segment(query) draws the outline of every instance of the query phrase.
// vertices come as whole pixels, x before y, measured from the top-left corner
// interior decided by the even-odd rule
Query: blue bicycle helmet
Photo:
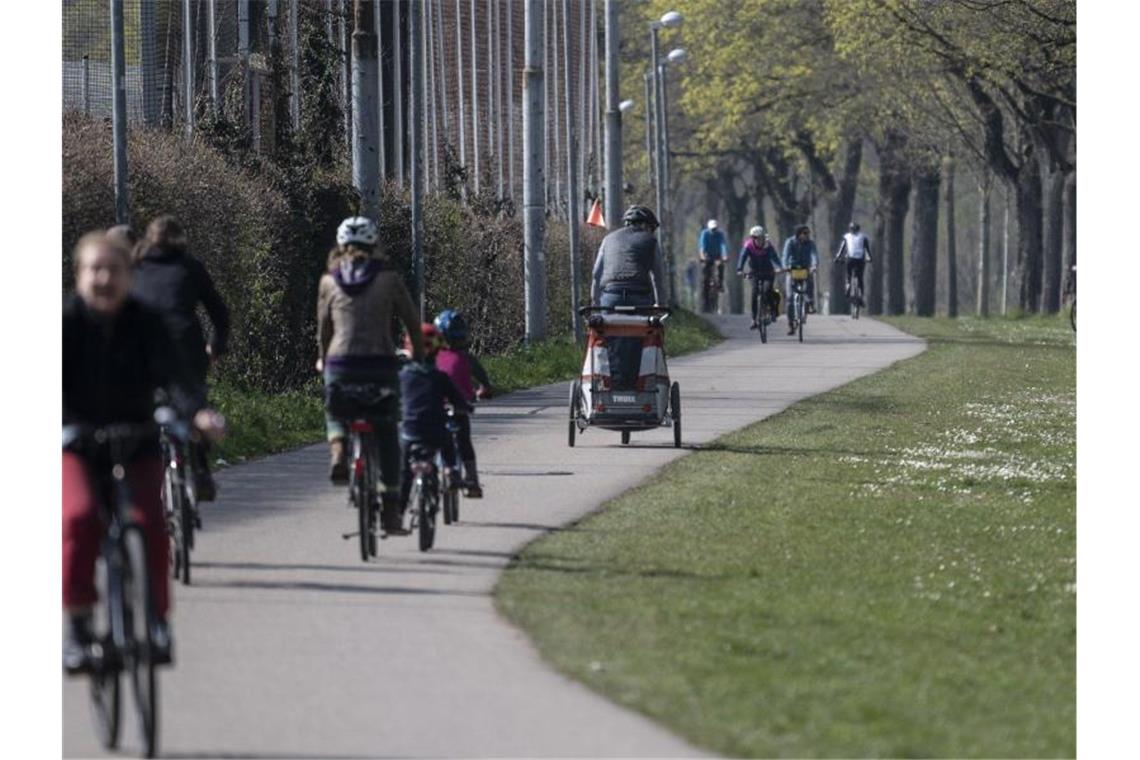
[[[449,344],[463,343],[468,338],[468,327],[465,319],[459,311],[451,309],[447,309],[439,313],[433,323],[443,335]]]

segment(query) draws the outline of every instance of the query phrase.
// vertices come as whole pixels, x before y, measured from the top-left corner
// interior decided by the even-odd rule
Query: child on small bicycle
[[[399,373],[401,390],[402,418],[400,425],[400,439],[403,449],[403,461],[400,498],[401,514],[406,508],[412,485],[410,453],[412,445],[417,443],[445,452],[450,446],[450,435],[447,429],[447,416],[445,404],[450,404],[457,414],[467,414],[473,409],[463,394],[455,385],[449,376],[436,367],[436,360],[444,341],[437,328],[431,323],[423,323],[421,329],[423,341],[424,362],[408,362]],[[385,520],[385,529],[389,532],[404,532],[396,529],[395,520]]]
[[[440,350],[436,363],[438,369],[449,377],[468,402],[472,402],[477,398],[491,398],[491,384],[487,374],[475,356],[468,351],[468,327],[462,314],[456,310],[448,309],[441,312],[436,318],[434,324],[445,340],[445,344]],[[475,452],[471,440],[471,424],[469,414],[460,412],[457,408],[455,418],[459,428],[458,435],[459,453],[465,475],[465,493],[468,498],[482,498],[483,494],[478,477]]]

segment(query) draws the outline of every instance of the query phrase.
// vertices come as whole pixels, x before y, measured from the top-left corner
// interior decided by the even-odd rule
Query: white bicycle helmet
[[[366,217],[360,216],[346,218],[337,228],[336,240],[338,245],[342,246],[350,244],[373,246],[378,242],[378,230],[375,222]]]
[[[710,219],[707,224],[707,228],[710,230],[714,230],[718,228],[718,223],[716,219]]]
[[[753,226],[750,231],[750,237],[759,237],[764,235],[764,229],[760,226]]]

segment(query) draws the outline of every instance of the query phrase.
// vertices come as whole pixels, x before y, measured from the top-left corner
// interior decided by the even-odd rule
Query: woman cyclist
[[[326,426],[330,449],[330,479],[336,484],[348,483],[345,422],[332,413],[341,407],[346,385],[378,385],[390,391],[382,403],[369,410],[378,443],[382,486],[382,524],[390,533],[399,530],[399,495],[401,456],[397,425],[399,418],[399,366],[392,328],[393,316],[403,323],[411,342],[413,359],[418,360],[424,356],[418,312],[404,284],[379,243],[376,223],[365,217],[349,217],[337,229],[336,245],[329,254],[327,269],[319,284],[317,313],[318,371],[323,369],[326,388]]]
[[[181,224],[172,215],[161,215],[148,225],[144,239],[134,248],[136,258],[132,294],[140,302],[163,315],[170,333],[182,352],[195,383],[200,386],[201,395],[206,398],[206,379],[208,367],[226,352],[230,325],[229,311],[204,265],[189,253],[187,235]],[[195,459],[196,493],[199,501],[214,501],[216,494],[216,487],[208,469],[207,443],[199,442],[192,445]],[[203,305],[213,326],[213,335],[210,341],[206,341],[197,313],[198,304]],[[113,238],[129,240],[129,232],[120,233],[117,226],[107,233]]]
[[[63,310],[62,372],[63,426],[100,427],[117,424],[143,424],[153,420],[155,391],[164,390],[179,416],[192,422],[206,437],[217,440],[224,432],[224,419],[205,407],[203,388],[194,376],[161,315],[129,294],[132,276],[130,250],[101,232],[92,232],[82,237],[75,249],[76,292],[65,299]],[[106,491],[104,479],[111,463],[98,460],[98,453],[73,445],[62,452],[63,570],[63,603],[67,618],[63,665],[68,672],[81,672],[89,667],[93,635],[92,610],[96,601],[95,566],[104,530],[100,505]],[[153,635],[156,662],[170,662],[170,633],[166,618],[169,605],[168,542],[160,494],[163,472],[158,435],[140,443],[126,465],[126,479],[132,500],[133,516],[145,533],[157,622]]]
[[[761,318],[759,306],[761,297],[767,303],[772,303],[774,279],[781,266],[780,258],[773,245],[767,238],[762,227],[754,226],[750,231],[750,235],[740,251],[736,269],[738,275],[744,276],[744,266],[748,265],[750,276],[753,282],[751,301],[752,322],[751,329],[757,329]]]

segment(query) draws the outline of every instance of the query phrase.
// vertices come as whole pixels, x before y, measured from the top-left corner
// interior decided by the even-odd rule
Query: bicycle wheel
[[[803,341],[803,333],[805,317],[805,310],[804,297],[801,295],[797,297],[797,325],[798,339],[801,344]]]
[[[178,485],[173,467],[166,465],[164,472],[162,498],[165,510],[170,547],[170,564],[172,577],[181,580],[183,573],[183,569],[185,564],[183,552],[183,523],[182,490]]]
[[[630,431],[624,429],[621,433],[621,444],[626,445],[630,443],[631,435]]]
[[[766,307],[762,307],[759,309],[758,330],[762,344],[766,344],[768,337],[768,312]]]
[[[1071,305],[1070,314],[1070,320],[1073,331],[1076,332],[1077,328],[1077,304],[1075,296]]]
[[[432,493],[430,485],[422,480],[418,481],[416,506],[418,519],[418,530],[419,548],[421,552],[426,552],[431,548],[434,542],[435,530],[436,494]]]
[[[156,619],[149,576],[145,538],[138,526],[130,526],[124,532],[122,540],[127,562],[122,580],[124,621],[127,638],[125,653],[137,710],[140,735],[146,757],[155,757],[157,750],[157,688],[151,636],[151,628]]]
[[[674,447],[681,448],[681,406],[679,384],[678,382],[673,382],[670,389],[670,405],[673,429]]]
[[[859,319],[862,302],[862,290],[856,285],[854,289],[852,300],[852,316],[855,320]]]
[[[352,457],[350,463],[350,495],[357,509],[359,547],[361,560],[367,562],[372,554],[370,550],[371,526],[371,501],[374,489],[370,476],[371,472],[366,458],[367,454],[363,437],[360,433],[352,433]]]
[[[442,459],[440,460],[441,468],[443,473],[441,481],[442,501],[442,511],[445,525],[451,525],[454,521],[452,508],[457,496],[458,488],[458,484],[454,483],[443,466]]]
[[[190,556],[193,543],[194,519],[191,511],[190,500],[187,494],[183,493],[179,511],[180,532],[179,536],[181,563],[181,580],[183,585],[191,585],[191,561]]]
[[[102,655],[98,669],[90,676],[90,692],[92,712],[99,740],[104,749],[115,749],[118,744],[121,715],[120,667],[116,657],[113,633],[107,635],[102,643]],[[122,595],[118,580],[119,570],[111,569],[108,562],[107,604],[108,628],[112,630],[117,627],[121,630],[122,610]],[[111,621],[120,621],[119,626]]]
[[[581,384],[580,378],[573,381],[571,389],[569,405],[568,444],[569,447],[574,447],[577,430],[577,419],[580,412]]]

